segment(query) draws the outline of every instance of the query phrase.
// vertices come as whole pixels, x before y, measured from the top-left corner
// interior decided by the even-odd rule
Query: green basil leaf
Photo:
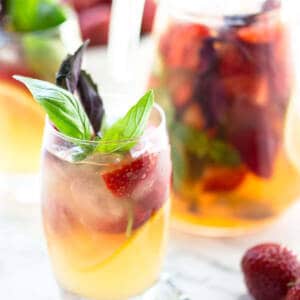
[[[188,175],[188,164],[186,154],[183,145],[179,142],[173,139],[172,138],[172,142],[171,153],[173,170],[173,174],[172,178],[174,191],[180,191],[182,188],[182,186]]]
[[[22,32],[26,32],[43,30],[57,26],[64,22],[66,19],[66,13],[64,7],[55,0],[10,0],[8,3],[8,14],[13,27],[15,31]]]
[[[200,158],[202,158],[206,156],[209,151],[209,149],[210,143],[208,138],[204,132],[201,132],[191,127],[190,127],[178,122],[174,122],[171,126],[171,134],[175,136],[182,144],[184,144],[185,148],[196,155]]]
[[[241,163],[241,159],[239,153],[234,147],[227,143],[218,139],[210,139],[204,131],[199,131],[195,129],[178,122],[174,122],[170,127],[171,137],[174,136],[176,140],[180,143],[191,153],[201,159],[208,162],[212,162],[216,164],[227,166],[235,166]]]
[[[215,163],[227,166],[235,166],[240,164],[241,160],[239,152],[232,146],[219,140],[213,140],[211,143],[210,147],[209,156],[211,160]]]
[[[79,101],[69,92],[53,84],[43,81],[21,76],[14,76],[15,79],[23,83],[30,91],[37,102],[44,108],[50,119],[60,132],[70,137],[86,140],[90,140],[91,136],[91,126],[88,118]]]
[[[152,90],[150,90],[130,109],[124,117],[120,119],[104,132],[103,136],[95,151],[108,153],[118,151],[129,151],[136,143],[136,139],[140,137],[143,133],[147,124],[154,102],[154,94]]]

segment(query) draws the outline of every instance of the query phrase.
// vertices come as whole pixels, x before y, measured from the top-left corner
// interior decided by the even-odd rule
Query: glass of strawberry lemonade
[[[51,258],[56,276],[63,289],[90,299],[109,300],[122,300],[141,293],[155,283],[159,273],[165,248],[169,209],[169,195],[170,169],[169,148],[162,111],[156,106],[152,112],[149,122],[150,126],[131,151],[120,154],[92,154],[79,163],[73,162],[72,155],[77,153],[78,143],[60,134],[49,123],[46,129],[44,145],[42,177],[42,197],[44,224]],[[121,146],[127,141],[119,141]]]
[[[171,170],[168,136],[163,112],[153,101],[154,96],[152,90],[147,93],[121,118],[112,125],[103,116],[102,98],[97,93],[97,88],[85,71],[76,70],[83,49],[79,49],[75,55],[67,58],[58,74],[57,85],[33,79],[22,77],[16,77],[27,86],[35,98],[45,108],[49,119],[45,127],[42,161],[42,207],[44,226],[50,255],[56,277],[66,299],[120,300],[137,299],[156,283],[159,275],[165,250],[169,215],[169,189]],[[72,93],[76,88],[80,97],[75,97]]]

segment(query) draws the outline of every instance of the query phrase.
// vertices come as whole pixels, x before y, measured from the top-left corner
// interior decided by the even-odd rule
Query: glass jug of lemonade
[[[300,192],[300,177],[288,156],[284,144],[284,138],[287,110],[294,93],[294,74],[289,31],[280,1],[254,1],[241,4],[241,1],[228,1],[225,6],[219,1],[161,1],[156,23],[155,36],[156,48],[155,61],[149,85],[156,89],[160,103],[166,111],[172,148],[173,174],[172,198],[173,202],[173,217],[178,228],[198,234],[224,236],[244,233],[269,223],[291,205]]]
[[[266,0],[243,1],[231,0],[225,2],[221,0],[201,1],[159,0],[153,35],[154,39],[154,60],[148,86],[155,89],[157,100],[166,112],[172,153],[173,171],[172,200],[172,213],[175,226],[188,232],[212,236],[230,236],[252,231],[268,224],[288,208],[300,193],[300,177],[291,160],[289,153],[284,146],[284,137],[288,107],[294,95],[294,56],[291,51],[291,43],[299,38],[290,39],[289,22],[292,14],[286,10],[292,1]],[[138,18],[133,18],[134,12],[141,17],[143,1],[137,1],[136,6],[130,1],[116,0],[113,5],[109,49],[115,76],[120,79],[127,78],[126,74],[132,74],[135,66],[135,51],[138,40]],[[126,72],[120,72],[120,64]],[[122,42],[123,51],[119,51]]]

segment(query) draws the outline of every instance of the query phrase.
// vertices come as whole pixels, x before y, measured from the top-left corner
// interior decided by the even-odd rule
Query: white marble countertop
[[[300,232],[300,203],[298,203],[270,227],[254,235],[238,238],[215,239],[201,238],[172,231],[164,269],[171,277],[174,283],[192,300],[245,300],[250,299],[247,295],[239,267],[239,263],[242,255],[247,248],[259,242],[268,241],[275,241],[280,242],[292,248],[295,252],[300,254],[300,244],[299,240]],[[8,202],[4,198],[0,202],[0,283],[1,299],[12,300],[59,300],[57,288],[52,275],[47,256],[40,220],[40,212],[39,205],[22,204],[12,201]]]
[[[274,241],[281,242],[292,248],[295,252],[300,254],[300,203],[298,203],[269,228],[254,235],[241,238],[225,239],[211,239],[185,235],[177,232],[172,232],[164,270],[171,275],[173,280],[178,287],[187,294],[190,300],[244,300],[248,299],[239,266],[241,256],[247,248],[257,243],[265,241]],[[39,206],[27,204],[22,205],[11,199],[0,197],[0,283],[1,299],[10,300],[59,300],[58,294],[48,261],[40,221]],[[90,52],[86,63],[89,71],[97,76],[97,81],[101,83],[107,83],[106,72],[107,67],[104,50],[95,49]],[[145,64],[150,47],[146,44],[141,51],[140,60],[140,72],[146,74],[148,68]],[[142,75],[138,84],[142,85],[144,81]]]

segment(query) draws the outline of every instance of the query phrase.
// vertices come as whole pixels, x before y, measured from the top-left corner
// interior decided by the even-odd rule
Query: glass
[[[75,162],[74,159],[82,147],[88,147],[95,143],[90,141],[85,142],[67,137],[59,133],[48,122],[45,129],[42,163],[42,206],[44,227],[54,271],[64,299],[126,300],[144,293],[155,284],[158,279],[166,247],[169,210],[169,190],[171,170],[170,152],[163,111],[156,105],[151,113],[147,129],[132,150],[128,153],[92,154],[80,162]],[[119,141],[120,145],[130,142],[132,141]]]
[[[294,92],[294,74],[288,27],[279,1],[255,1],[243,4],[239,1],[230,1],[225,5],[214,5],[205,1],[161,1],[156,22],[155,36],[156,44],[156,57],[149,86],[155,88],[158,101],[166,111],[170,137],[174,173],[172,190],[173,214],[176,227],[192,233],[214,236],[228,236],[248,232],[270,223],[290,206],[300,192],[300,177],[288,157],[283,143],[287,109]]]
[[[0,145],[0,172],[13,173],[31,173],[37,171],[39,166],[39,156],[42,140],[42,135],[44,124],[44,114],[38,104],[35,103],[30,94],[25,87],[12,78],[12,75],[17,74],[37,78],[54,82],[56,72],[68,52],[72,52],[77,48],[81,41],[78,25],[75,17],[72,12],[69,12],[67,21],[56,27],[43,31],[24,33],[18,33],[6,31],[5,28],[0,28],[0,133],[1,140]]]

